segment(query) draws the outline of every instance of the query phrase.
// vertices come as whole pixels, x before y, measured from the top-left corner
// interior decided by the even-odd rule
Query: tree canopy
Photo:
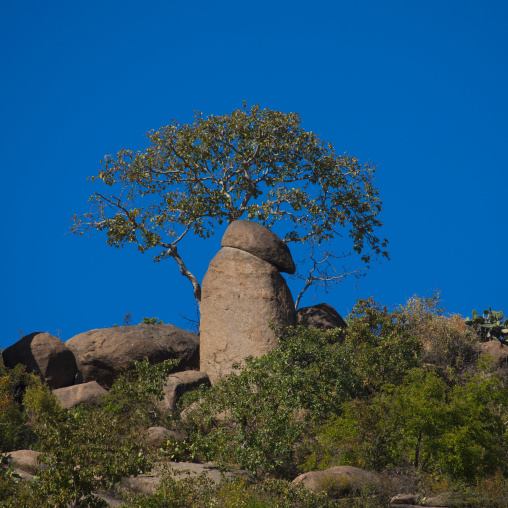
[[[118,247],[134,242],[141,252],[156,248],[155,262],[172,256],[178,263],[180,270],[192,283],[196,300],[200,301],[201,285],[185,264],[178,250],[178,245],[189,232],[206,239],[214,234],[218,226],[242,218],[259,222],[270,229],[277,222],[285,232],[284,241],[306,243],[312,250],[311,259],[313,267],[307,276],[300,276],[306,283],[305,289],[316,280],[326,283],[344,276],[331,273],[335,269],[329,260],[335,256],[322,247],[335,237],[347,233],[352,243],[350,251],[358,254],[367,265],[373,256],[388,256],[385,239],[379,239],[374,231],[383,224],[377,217],[381,209],[381,202],[373,183],[375,166],[361,163],[353,156],[336,154],[332,145],[323,141],[315,134],[301,128],[302,119],[295,113],[284,113],[254,106],[249,109],[245,103],[242,108],[222,116],[196,114],[192,124],[180,124],[173,120],[170,125],[148,133],[150,144],[145,150],[137,151],[122,149],[114,156],[105,156],[101,170],[91,180],[101,180],[113,193],[95,192],[91,197],[92,207],[89,212],[73,218],[72,232],[80,234],[88,230],[107,230],[107,244]]]

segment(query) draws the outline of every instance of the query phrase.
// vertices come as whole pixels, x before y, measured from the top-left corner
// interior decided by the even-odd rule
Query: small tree
[[[106,230],[108,244],[117,247],[136,242],[141,253],[157,247],[156,262],[171,256],[177,262],[181,273],[192,283],[196,301],[200,303],[201,291],[199,282],[183,261],[176,247],[190,231],[202,239],[213,235],[217,226],[242,218],[256,221],[270,228],[278,221],[286,231],[284,241],[306,243],[312,247],[314,252],[336,236],[342,236],[338,229],[346,228],[353,244],[352,249],[368,265],[372,254],[388,257],[385,239],[381,241],[373,233],[382,223],[376,218],[381,210],[381,202],[372,182],[375,167],[369,164],[361,165],[356,158],[346,155],[336,155],[332,145],[321,141],[318,136],[301,128],[301,119],[297,113],[284,113],[254,106],[249,110],[244,102],[244,107],[228,115],[204,117],[197,112],[193,124],[173,123],[156,131],[149,132],[150,147],[142,151],[120,150],[115,157],[106,155],[99,174],[90,180],[98,179],[114,190],[112,194],[96,192],[91,196],[92,210],[81,216],[74,216],[72,231],[79,234],[91,229]],[[318,271],[309,276],[311,282],[319,278],[325,284],[341,278]]]

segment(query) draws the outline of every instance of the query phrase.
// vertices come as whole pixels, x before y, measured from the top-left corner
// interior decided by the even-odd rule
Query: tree
[[[336,236],[342,236],[338,228],[346,228],[353,243],[353,249],[368,266],[372,255],[388,257],[386,243],[375,236],[374,230],[383,224],[376,218],[382,207],[377,190],[373,185],[374,165],[360,163],[352,156],[336,154],[331,144],[323,142],[318,136],[301,128],[301,119],[297,113],[284,113],[254,106],[249,109],[245,103],[243,107],[227,115],[205,117],[197,112],[193,124],[180,124],[174,121],[169,125],[147,134],[151,146],[142,151],[120,150],[116,156],[106,156],[102,162],[102,168],[96,177],[113,190],[113,194],[95,192],[91,197],[92,209],[81,216],[74,216],[72,231],[79,234],[89,230],[107,230],[107,244],[118,247],[135,242],[141,252],[157,247],[156,262],[171,256],[177,262],[181,273],[192,283],[195,297],[199,305],[201,294],[200,284],[181,258],[177,246],[189,232],[201,238],[209,238],[220,225],[242,218],[256,221],[270,228],[278,221],[286,232],[283,241],[308,243],[313,255]],[[319,279],[325,284],[337,280],[337,275],[319,272],[301,278],[307,282]]]

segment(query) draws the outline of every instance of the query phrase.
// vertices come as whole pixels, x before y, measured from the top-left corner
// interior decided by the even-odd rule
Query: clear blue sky
[[[507,228],[508,56],[508,2],[491,0],[363,1],[277,1],[235,2],[215,1],[141,1],[22,2],[4,2],[0,24],[2,73],[1,154],[3,227],[1,257],[0,347],[6,347],[32,331],[47,331],[66,340],[79,332],[120,323],[129,311],[135,324],[147,315],[185,328],[184,316],[193,317],[195,310],[190,283],[179,274],[173,259],[155,265],[149,253],[140,255],[134,247],[117,250],[105,244],[105,233],[94,233],[88,238],[67,234],[72,214],[87,212],[87,200],[95,188],[86,178],[98,173],[102,157],[124,148],[141,149],[147,145],[145,132],[168,124],[172,118],[182,123],[191,122],[195,109],[207,114],[226,114],[242,106],[242,101],[286,112],[299,112],[306,127],[334,145],[338,153],[345,152],[377,164],[376,182],[383,204],[381,236],[388,237],[391,261],[374,266],[355,288],[354,281],[342,283],[327,295],[319,293],[316,302],[326,301],[346,315],[357,299],[371,296],[384,305],[400,304],[415,293],[428,296],[438,288],[449,312],[465,315],[488,306],[508,313]],[[200,280],[218,247],[222,233],[207,242],[186,241],[179,249]],[[339,252],[351,246],[338,241],[335,246]],[[313,304],[310,292],[302,305]]]

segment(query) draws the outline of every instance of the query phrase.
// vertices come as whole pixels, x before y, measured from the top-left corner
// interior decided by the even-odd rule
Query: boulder
[[[28,481],[33,480],[33,479],[36,475],[31,474],[21,469],[15,468],[14,469],[14,475],[18,475],[16,477],[21,481]]]
[[[318,328],[325,330],[340,328],[344,329],[348,327],[343,319],[333,307],[325,303],[321,303],[316,305],[298,309],[297,314],[297,324],[309,327]]]
[[[38,470],[45,470],[49,467],[47,465],[39,462],[38,459],[42,452],[31,450],[19,450],[17,451],[8,452],[7,455],[9,456],[8,463],[12,463],[18,468],[22,470],[33,474]]]
[[[210,479],[216,484],[220,483],[223,478],[230,481],[239,478],[251,481],[253,476],[245,470],[232,470],[221,474],[218,467],[211,463],[205,463],[201,464],[185,462],[169,462],[166,464],[170,469],[170,476],[178,481],[190,477],[196,477],[203,475]],[[135,477],[124,478],[120,483],[120,487],[135,494],[147,495],[152,494],[161,482],[161,473],[160,468],[156,466],[150,474],[141,474]]]
[[[135,326],[124,326],[93,330],[79,334],[68,340],[65,345],[74,353],[79,371],[82,376],[84,382],[96,381],[102,386],[109,389],[116,378],[123,371],[132,367],[132,360],[141,361],[146,356],[152,364],[159,363],[168,359],[180,359],[179,369],[197,369],[199,360],[199,338],[196,334],[183,330],[171,325],[155,324],[142,324]]]
[[[88,404],[95,405],[99,404],[101,397],[109,392],[106,390],[95,381],[90,381],[90,382],[53,390],[53,393],[57,398],[62,407],[68,409],[78,406],[80,404]]]
[[[431,497],[427,497],[425,500],[425,506],[428,508],[446,508],[456,506],[465,505],[464,501],[461,497],[460,493],[445,492],[438,495]]]
[[[38,375],[52,388],[58,388],[71,385],[73,384],[77,371],[76,361],[73,354],[64,344],[60,339],[48,333],[35,332],[25,336],[2,352],[3,361],[6,367],[12,368],[19,364],[25,365],[28,372],[32,372]]]
[[[359,493],[367,489],[372,493],[375,493],[379,487],[379,478],[375,474],[356,467],[348,466],[336,466],[325,470],[303,473],[293,480],[293,483],[301,483],[307,488],[317,493],[322,492],[326,492],[328,496],[337,498]]]
[[[267,228],[257,223],[244,220],[238,220],[231,223],[228,227],[222,239],[221,246],[234,248],[242,250],[268,262],[276,267],[281,272],[285,272],[290,274],[294,274],[296,270],[289,248],[280,238]]]
[[[233,362],[241,362],[248,356],[260,357],[278,345],[276,332],[270,328],[270,324],[280,327],[295,325],[296,319],[293,299],[285,280],[274,265],[250,253],[232,247],[224,247],[213,258],[203,280],[202,289],[200,335],[200,370],[207,373],[212,384],[231,372]]]
[[[417,504],[417,496],[413,494],[397,494],[391,498],[390,503],[392,505],[408,505],[412,506]]]
[[[125,504],[122,500],[111,497],[110,495],[102,492],[93,492],[94,496],[99,499],[106,502],[109,507],[114,508],[125,506]]]
[[[168,429],[164,427],[158,426],[148,428],[147,434],[145,438],[145,443],[149,446],[159,446],[165,443],[169,439],[173,439],[181,442],[185,440],[185,436],[179,432]]]
[[[495,339],[487,342],[482,343],[478,345],[478,349],[481,354],[485,354],[489,356],[493,359],[495,365],[499,367],[508,367],[508,346],[503,345],[499,340]]]
[[[206,386],[210,386],[210,381],[208,376],[206,373],[198,371],[192,371],[188,371],[178,372],[169,376],[164,386],[164,398],[159,405],[165,410],[171,413],[175,412],[177,408],[177,404],[180,399],[186,392],[197,389],[202,385]]]

